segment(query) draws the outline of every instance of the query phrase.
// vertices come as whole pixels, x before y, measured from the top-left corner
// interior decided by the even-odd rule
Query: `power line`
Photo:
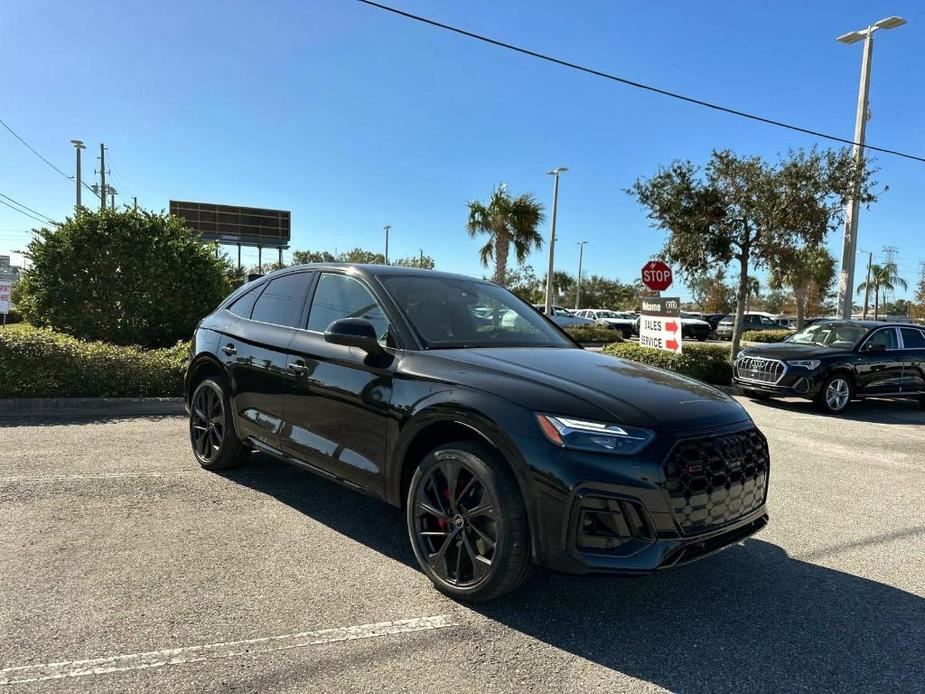
[[[52,223],[50,220],[41,218],[33,215],[14,206],[15,205],[10,204],[3,200],[0,200],[0,204],[4,205],[17,212],[33,219],[44,224]]]
[[[357,0],[358,2],[410,19],[496,46],[619,83],[718,111],[816,137],[925,163],[925,157],[866,144],[861,144],[851,139],[836,136],[724,106],[625,78],[508,43],[417,15],[369,0]]]
[[[26,210],[31,213],[43,218],[47,221],[51,221],[48,217],[41,213],[27,206],[4,194],[0,193],[0,197],[1,197],[14,204]]]
[[[69,180],[73,180],[73,177],[68,175],[43,156],[1,119],[0,120],[0,124],[35,155],[54,170]]]

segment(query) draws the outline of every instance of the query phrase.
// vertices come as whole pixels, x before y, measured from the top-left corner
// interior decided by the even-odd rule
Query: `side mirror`
[[[374,326],[369,320],[361,318],[344,318],[332,322],[325,331],[324,336],[326,342],[360,348],[370,354],[377,354],[383,351],[382,346],[379,344]]]
[[[873,353],[886,351],[886,346],[883,344],[877,344],[869,343],[864,347],[863,351]]]

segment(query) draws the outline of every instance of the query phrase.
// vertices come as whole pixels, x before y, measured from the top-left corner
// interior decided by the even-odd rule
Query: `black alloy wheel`
[[[412,478],[408,498],[407,518],[410,539],[419,564],[438,589],[454,598],[470,600],[487,600],[511,591],[525,581],[532,563],[529,548],[526,515],[520,491],[507,464],[488,446],[472,442],[459,442],[440,447],[426,456]]]
[[[203,468],[210,470],[226,469],[239,465],[245,461],[250,451],[237,439],[230,416],[230,405],[224,389],[215,380],[206,379],[197,386],[190,401],[190,440],[196,459]]]

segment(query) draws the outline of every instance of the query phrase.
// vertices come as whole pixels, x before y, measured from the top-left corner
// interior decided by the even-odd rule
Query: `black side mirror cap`
[[[361,318],[344,318],[332,322],[325,331],[324,336],[326,342],[359,348],[370,354],[377,354],[383,351],[382,346],[379,344],[374,326],[369,320]]]

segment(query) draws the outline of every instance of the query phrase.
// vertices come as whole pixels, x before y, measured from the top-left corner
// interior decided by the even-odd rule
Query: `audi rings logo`
[[[741,438],[736,437],[719,438],[716,442],[717,451],[727,466],[732,468],[741,467],[744,463],[747,450],[745,443]]]

